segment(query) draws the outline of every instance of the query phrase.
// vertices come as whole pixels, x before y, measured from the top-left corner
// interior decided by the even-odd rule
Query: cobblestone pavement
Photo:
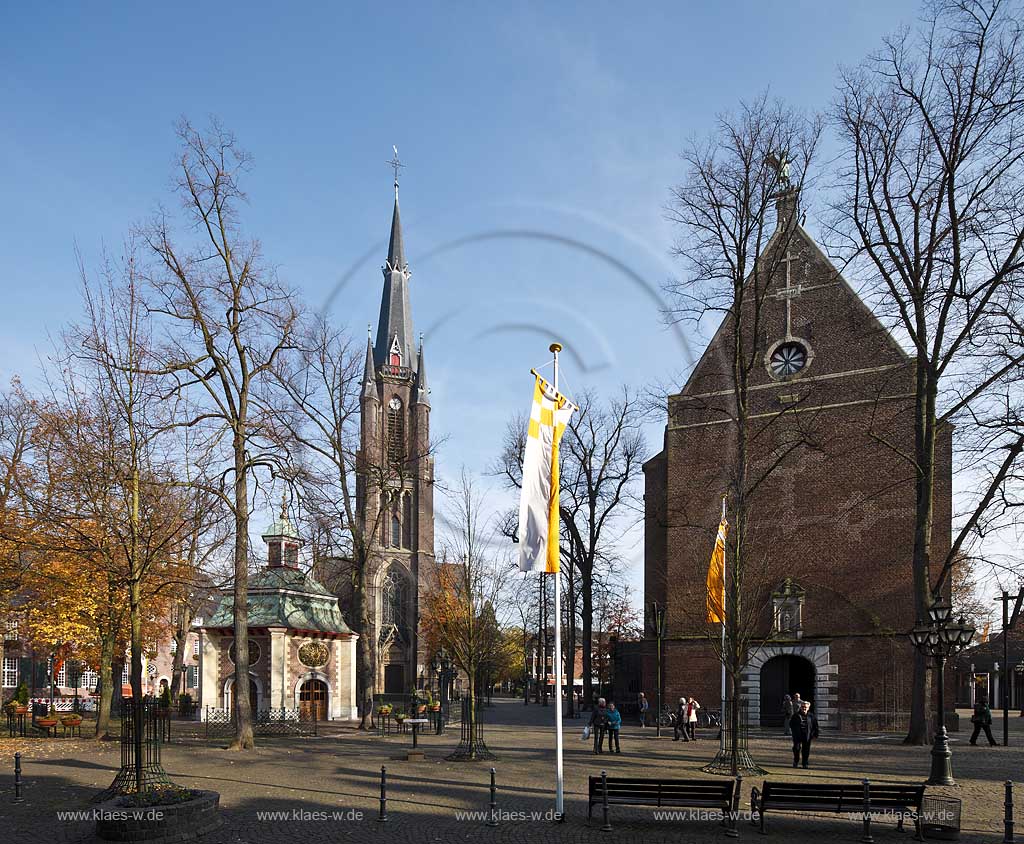
[[[444,758],[457,742],[458,733],[421,738],[427,761],[411,762],[397,759],[411,744],[408,735],[379,738],[332,725],[316,738],[265,738],[254,752],[241,754],[224,751],[223,743],[183,737],[164,747],[163,766],[178,784],[220,792],[224,826],[202,839],[209,844],[269,844],[285,840],[311,844],[334,842],[589,842],[593,841],[685,844],[725,840],[723,829],[712,821],[672,822],[655,819],[651,810],[612,807],[612,833],[602,833],[599,806],[590,825],[586,819],[587,776],[606,769],[610,775],[697,777],[718,746],[710,732],[695,744],[673,743],[670,734],[657,739],[653,728],[624,727],[621,755],[594,756],[579,738],[582,721],[567,721],[565,762],[566,822],[556,825],[546,818],[553,808],[553,709],[502,700],[486,711],[486,740],[497,761],[449,763]],[[82,740],[28,740],[18,744],[25,756],[26,802],[11,804],[14,742],[3,738],[0,742],[0,841],[16,844],[93,842],[91,821],[60,821],[57,812],[87,809],[89,797],[110,783],[120,758],[117,743]],[[751,754],[775,779],[919,781],[928,775],[928,748],[902,746],[897,736],[852,734],[824,737],[815,745],[809,772],[791,770],[788,738],[757,734],[750,739]],[[969,747],[965,733],[954,734],[954,766],[959,788],[928,791],[947,794],[963,800],[963,842],[1001,842],[1004,780],[1024,778],[1024,719],[1013,719],[1010,748]],[[861,825],[857,819],[788,814],[769,819],[769,838],[789,842],[860,841]],[[497,768],[499,827],[485,827],[490,765]],[[388,822],[377,823],[380,766],[388,768]],[[910,841],[911,835],[897,832],[893,823],[875,822],[875,841]],[[744,781],[741,808],[748,808],[750,786],[761,783],[759,777]],[[1016,794],[1017,815],[1024,823],[1024,786]],[[740,838],[756,837],[755,828],[741,821]]]

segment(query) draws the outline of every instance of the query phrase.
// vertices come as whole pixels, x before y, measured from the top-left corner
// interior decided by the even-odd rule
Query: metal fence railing
[[[295,709],[268,708],[257,712],[252,723],[254,735],[263,736],[283,735],[292,736],[301,736],[318,735],[318,723],[315,710],[305,712]],[[203,712],[206,738],[223,738],[233,736],[236,731],[234,712],[222,708],[206,707]]]

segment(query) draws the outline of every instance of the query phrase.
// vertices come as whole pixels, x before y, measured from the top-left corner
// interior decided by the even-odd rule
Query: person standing
[[[696,736],[695,732],[698,720],[697,712],[701,707],[694,697],[690,697],[687,706],[687,723],[686,725],[688,738],[692,741],[696,741]]]
[[[589,726],[592,732],[594,741],[594,754],[603,753],[603,745],[604,739],[608,726],[608,712],[605,698],[598,698],[597,705],[592,711],[589,723]]]
[[[794,714],[794,704],[790,695],[786,694],[783,699],[782,710],[784,718],[784,736],[791,736],[791,729],[790,722]]]
[[[803,768],[807,769],[812,740],[818,738],[819,732],[818,723],[815,715],[810,712],[810,703],[806,701],[801,701],[799,710],[792,717],[790,723],[793,745],[793,767],[797,768],[801,762]]]
[[[644,693],[640,691],[638,704],[640,723],[640,728],[646,728],[646,723],[647,714],[649,707],[649,703]]]
[[[608,704],[608,746],[609,752],[621,753],[619,739],[622,720],[621,714],[617,709],[614,703]]]
[[[678,741],[681,734],[684,741],[689,741],[688,733],[687,704],[687,698],[684,696],[679,698],[676,712],[674,713],[673,724],[673,741]]]
[[[980,731],[984,730],[990,746],[994,746],[998,743],[994,740],[991,730],[992,717],[990,708],[985,697],[980,697],[975,704],[971,718],[974,727],[970,741],[971,746],[976,746]]]

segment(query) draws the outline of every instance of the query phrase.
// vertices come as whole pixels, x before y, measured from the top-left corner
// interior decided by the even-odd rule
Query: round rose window
[[[261,650],[259,646],[254,640],[250,639],[248,643],[249,662],[250,666],[254,665],[259,662],[261,654]],[[235,663],[236,657],[236,649],[234,640],[229,649],[228,655],[230,662]]]
[[[784,379],[796,375],[806,367],[808,359],[808,353],[806,347],[800,342],[786,342],[776,348],[771,354],[769,361],[769,368],[771,373],[775,378]]]

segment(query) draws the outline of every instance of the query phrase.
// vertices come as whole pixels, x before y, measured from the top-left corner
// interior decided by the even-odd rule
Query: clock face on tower
[[[389,404],[389,408],[398,411],[401,407],[401,400],[396,396],[390,400]]]

